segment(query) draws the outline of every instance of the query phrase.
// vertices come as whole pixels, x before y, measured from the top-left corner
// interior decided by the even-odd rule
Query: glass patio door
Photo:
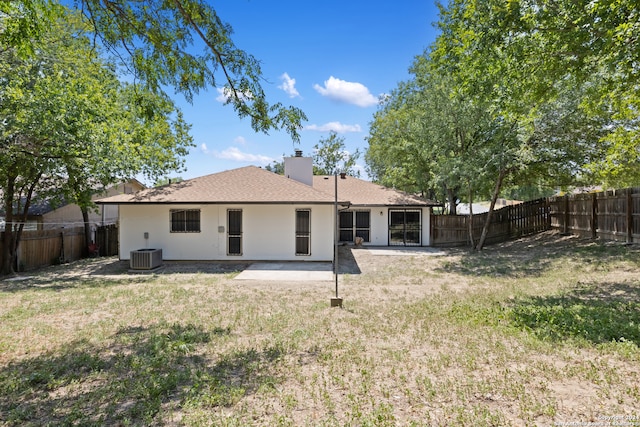
[[[389,246],[421,246],[421,210],[389,210]]]

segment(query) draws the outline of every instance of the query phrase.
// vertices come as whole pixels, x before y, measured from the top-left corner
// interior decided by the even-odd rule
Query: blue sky
[[[409,78],[408,69],[414,57],[424,51],[434,40],[436,33],[433,23],[437,21],[437,9],[433,0],[363,1],[355,0],[311,2],[296,0],[222,0],[214,5],[221,19],[233,26],[235,44],[261,61],[264,80],[263,87],[270,103],[279,102],[301,108],[308,118],[301,133],[301,142],[296,146],[285,132],[272,131],[269,135],[253,132],[249,120],[240,120],[231,107],[222,105],[220,93],[215,88],[195,96],[192,104],[188,104],[181,95],[175,95],[174,99],[191,125],[195,144],[186,160],[187,171],[176,174],[186,179],[248,165],[265,166],[300,147],[306,155],[311,155],[315,145],[333,129],[344,138],[347,150],[365,152],[369,125],[377,108],[377,100],[380,95],[391,91],[401,81]],[[366,179],[362,154],[358,162]]]

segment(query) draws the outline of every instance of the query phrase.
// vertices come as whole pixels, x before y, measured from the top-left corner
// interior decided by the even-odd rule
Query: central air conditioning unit
[[[151,270],[156,268],[162,265],[162,249],[139,249],[130,252],[130,269],[137,270]]]

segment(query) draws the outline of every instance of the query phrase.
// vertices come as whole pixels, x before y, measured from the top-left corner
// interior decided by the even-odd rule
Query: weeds
[[[602,415],[635,414],[640,393],[637,364],[640,359],[640,280],[637,251],[632,247],[576,242],[557,244],[551,235],[548,241],[520,242],[492,248],[480,254],[457,250],[444,257],[376,257],[357,260],[361,271],[343,278],[345,310],[328,308],[331,284],[288,286],[273,283],[237,285],[230,272],[162,275],[107,280],[37,277],[31,282],[0,286],[0,425],[149,425],[238,426],[250,425],[303,426],[551,425],[557,420],[588,421]]]

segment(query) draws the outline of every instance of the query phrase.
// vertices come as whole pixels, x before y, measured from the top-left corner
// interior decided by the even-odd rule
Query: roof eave
[[[95,203],[99,205],[271,205],[275,204],[282,205],[308,205],[312,204],[319,205],[333,205],[336,201],[143,201],[137,200],[139,201],[96,201]],[[347,201],[338,201],[338,205],[351,204]]]

